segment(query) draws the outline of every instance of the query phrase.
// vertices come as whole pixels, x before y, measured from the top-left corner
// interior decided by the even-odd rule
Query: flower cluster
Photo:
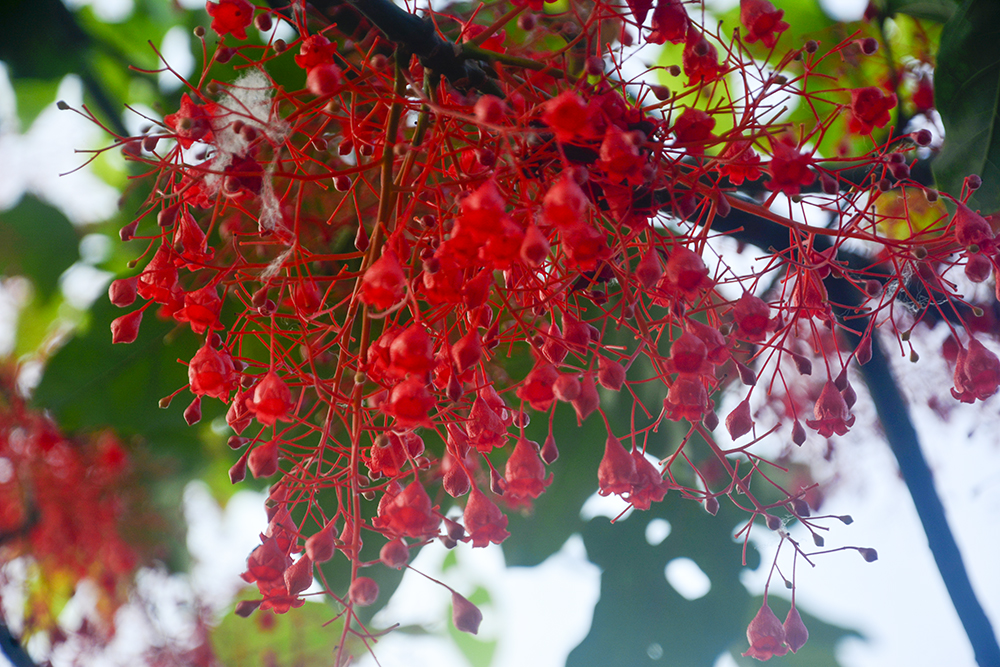
[[[437,538],[450,546],[499,544],[509,536],[507,511],[528,509],[556,480],[547,469],[559,455],[552,429],[541,446],[524,434],[532,414],[572,408],[581,424],[601,409],[600,389],[632,401],[651,418],[625,435],[608,433],[594,486],[645,510],[672,490],[711,509],[733,491],[747,495],[755,518],[792,502],[795,518],[805,521],[809,507],[777,486],[781,500],[767,506],[749,491],[759,460],[745,446],[726,451],[715,440],[715,394],[738,377],[748,393],[724,421],[731,439],[756,430],[750,391],[773,397],[786,382],[787,361],[808,377],[812,364],[802,350],[822,351],[826,374],[807,405],[789,391],[784,409],[793,417],[792,442],[807,440],[798,415],[811,408],[816,419],[804,421],[821,438],[846,435],[855,422],[847,364],[864,352],[841,354],[840,326],[863,316],[869,346],[879,314],[892,319],[895,294],[882,291],[880,262],[918,263],[917,280],[946,299],[955,297],[941,272],[963,262],[984,279],[996,267],[993,229],[965,205],[932,241],[890,235],[875,195],[915,188],[906,163],[928,139],[918,131],[852,155],[824,158],[825,131],[837,121],[870,139],[891,122],[898,98],[877,88],[824,90],[831,101],[794,127],[772,120],[788,96],[826,84],[830,63],[874,52],[845,41],[823,52],[816,41],[778,51],[789,25],[769,1],[742,0],[742,34],[698,22],[679,0],[606,4],[586,23],[487,6],[459,33],[441,25],[433,37],[450,47],[395,62],[376,45],[405,39],[392,23],[412,16],[374,15],[349,28],[295,13],[298,40],[240,45],[252,20],[267,26],[280,15],[238,0],[208,5],[220,41],[211,63],[240,62],[235,80],[206,80],[183,95],[176,110],[144,138],[121,138],[131,156],[155,174],[157,186],[140,218],[122,230],[122,238],[146,244],[142,271],[112,284],[109,298],[122,308],[141,303],[111,326],[115,342],[136,341],[147,307],[205,340],[188,364],[191,424],[199,419],[202,399],[225,402],[234,449],[247,448],[230,471],[232,480],[273,478],[271,522],[244,576],[259,586],[263,606],[280,612],[298,604],[314,566],[341,550],[354,564],[350,591],[332,591],[348,610],[373,602],[378,593],[358,571],[370,566],[404,567],[411,547]],[[571,43],[602,49],[604,25],[640,25],[653,10],[648,42],[683,44],[675,94],[657,84],[625,85],[605,67],[619,53],[596,50],[583,60],[547,51],[548,37],[585,34]],[[997,358],[974,338],[958,352],[954,395],[960,401],[984,400],[1000,386]],[[765,605],[748,632],[754,658],[797,650],[807,636],[796,611],[781,625]],[[759,270],[741,273],[720,260],[718,234],[757,244],[768,256]],[[679,423],[688,436],[656,466],[651,437],[663,419]],[[729,481],[704,476],[688,455],[696,434]],[[282,58],[304,73],[301,90],[270,79],[272,61]],[[831,237],[882,248],[882,258],[851,258]],[[521,44],[506,42],[502,23],[519,14],[518,29],[540,35]],[[831,303],[831,279],[854,286],[854,303]],[[359,558],[365,538],[383,543],[379,562]],[[460,522],[446,517],[453,498],[465,507]],[[801,222],[807,201],[826,222]],[[651,410],[642,394],[647,386],[660,391]],[[744,80],[739,88],[722,85],[734,73]],[[738,472],[748,456],[754,470]]]

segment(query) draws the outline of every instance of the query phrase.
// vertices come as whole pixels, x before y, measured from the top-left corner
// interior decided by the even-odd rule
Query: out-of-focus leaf
[[[270,611],[256,611],[247,619],[229,612],[211,633],[211,643],[218,661],[227,667],[257,667],[261,665],[274,665],[278,667],[323,667],[334,664],[333,651],[342,634],[343,624],[341,620],[332,621],[337,614],[330,606],[314,603],[309,603],[283,614],[276,614]],[[349,637],[348,650],[364,651],[360,642]]]
[[[83,61],[82,53],[90,41],[87,36],[78,26],[73,15],[61,0],[33,0],[0,3],[0,58],[11,66],[11,77],[25,77],[39,79],[58,79],[70,73],[78,72]]]
[[[22,130],[26,129],[44,109],[55,101],[59,84],[59,80],[49,80],[17,78],[12,81],[17,103],[18,117],[21,123]]]
[[[634,513],[623,522],[612,524],[605,518],[594,518],[582,532],[589,559],[602,568],[601,597],[596,607],[591,631],[586,638],[569,656],[567,667],[645,664],[658,650],[673,664],[689,667],[710,667],[718,655],[739,639],[742,620],[752,618],[753,599],[739,583],[741,567],[740,546],[732,540],[732,527],[746,515],[724,500],[717,517],[708,516],[699,503],[672,494],[648,512]],[[704,597],[689,601],[674,590],[665,578],[665,565],[679,556],[692,559],[711,580],[711,589]],[[670,535],[658,545],[652,547],[646,540],[646,525],[655,517],[667,518],[672,528]],[[751,548],[748,553],[749,566],[756,567],[759,558]]]
[[[78,248],[79,240],[75,229],[68,219],[57,210],[30,196],[24,198],[16,208],[0,213],[0,275],[23,275],[31,280],[43,301],[47,301],[57,288],[60,275],[79,258]]]
[[[951,0],[887,0],[885,9],[889,16],[896,14],[905,14],[920,19],[926,19],[943,23],[949,20],[954,14],[958,7],[958,3]]]
[[[947,23],[943,29],[935,74],[935,103],[945,128],[945,139],[940,153],[932,165],[938,188],[956,197],[960,195],[964,178],[971,174],[978,174],[985,183],[1000,183],[1000,63],[1000,4],[992,0],[968,0]],[[974,192],[968,203],[971,209],[990,214],[1000,210],[1000,188],[986,187]]]
[[[154,307],[146,310],[137,340],[133,344],[111,344],[110,322],[129,311],[113,307],[106,298],[99,298],[92,309],[90,326],[64,346],[50,361],[34,396],[35,402],[53,412],[58,422],[67,429],[113,427],[121,435],[142,435],[157,452],[176,457],[184,470],[191,471],[201,467],[204,455],[197,429],[187,426],[182,412],[193,397],[185,391],[177,396],[168,409],[160,409],[157,401],[187,384],[187,368],[177,359],[190,360],[201,342],[188,332],[176,331],[176,323],[160,321],[156,316]],[[223,404],[215,399],[205,399],[202,403],[203,419],[207,422],[225,411]],[[163,341],[168,334],[174,336],[168,346]]]

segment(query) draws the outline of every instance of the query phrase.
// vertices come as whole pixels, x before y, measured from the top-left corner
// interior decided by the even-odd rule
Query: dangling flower
[[[546,223],[556,227],[567,228],[575,226],[583,222],[584,213],[587,206],[587,197],[574,178],[570,171],[564,171],[557,181],[546,193],[542,202],[542,215]]]
[[[767,303],[747,291],[734,305],[732,312],[734,320],[737,325],[738,337],[751,342],[759,342],[763,341],[771,327],[770,314],[770,309]]]
[[[851,415],[845,399],[833,381],[827,381],[823,388],[814,408],[815,420],[806,420],[806,425],[818,431],[821,436],[828,437],[834,434],[843,436],[855,422],[855,416]]]
[[[243,40],[247,39],[246,29],[251,23],[253,19],[253,5],[246,0],[221,0],[217,3],[210,1],[206,2],[206,10],[212,18],[211,29],[221,36],[231,34],[238,39]]]
[[[800,193],[801,187],[810,185],[816,180],[816,175],[810,168],[813,162],[812,156],[803,154],[786,138],[781,140],[771,140],[772,159],[767,169],[772,178],[765,183],[765,187],[774,192],[782,192],[790,197]]]
[[[747,628],[747,637],[751,647],[741,655],[745,657],[752,657],[761,661],[765,661],[775,656],[783,656],[788,652],[788,648],[785,644],[785,631],[780,621],[768,605],[764,604]]]
[[[571,141],[578,135],[586,134],[591,122],[589,108],[577,94],[568,90],[545,103],[542,119],[555,132],[557,140],[561,142]]]
[[[630,492],[634,484],[640,481],[636,468],[636,463],[632,456],[626,451],[620,441],[615,437],[609,434],[606,442],[604,455],[598,468],[599,494],[603,496],[611,494],[623,495]]]
[[[685,41],[691,21],[685,10],[681,0],[658,0],[657,5],[654,11],[651,24],[652,30],[646,38],[647,42],[658,44],[663,44],[666,40],[677,45]],[[643,19],[639,19],[640,25]]]
[[[630,489],[627,499],[635,508],[643,510],[649,509],[652,503],[662,501],[671,486],[663,477],[661,472],[637,449],[633,448],[630,454],[635,463],[636,475],[636,481]]]
[[[716,123],[715,119],[702,110],[693,108],[686,108],[674,123],[672,130],[676,138],[675,145],[683,148],[687,153],[700,155],[704,153],[705,145],[714,139],[712,131]]]
[[[393,387],[382,407],[386,414],[394,417],[399,428],[406,428],[429,425],[428,412],[435,404],[435,400],[428,390],[426,381],[422,378],[417,376],[412,376]]]
[[[531,370],[520,387],[516,391],[517,397],[528,402],[532,408],[542,411],[547,410],[551,405],[555,398],[553,387],[559,376],[558,372],[552,364],[546,363],[539,363]]]
[[[671,344],[670,357],[666,363],[667,372],[686,374],[699,374],[711,372],[711,366],[707,361],[707,347],[702,339],[690,332],[686,331]]]
[[[292,398],[290,390],[283,380],[272,370],[267,373],[255,387],[253,400],[247,404],[253,412],[258,422],[266,426],[272,426],[279,420],[286,420],[288,412],[292,406]]]
[[[164,116],[164,124],[174,132],[178,142],[185,149],[190,148],[195,141],[212,141],[212,134],[211,115],[207,112],[205,107],[195,103],[186,92],[182,97],[179,111]],[[236,2],[243,2],[249,5],[245,0],[232,0]]]
[[[882,90],[877,87],[868,87],[851,91],[851,112],[850,131],[865,135],[871,133],[874,127],[882,128],[891,121],[890,111],[896,106],[897,98],[895,94],[885,95]]]
[[[970,338],[968,349],[960,348],[958,352],[954,377],[955,387],[950,391],[956,399],[966,403],[974,403],[976,399],[983,400],[995,394],[1000,386],[1000,359],[975,338]]]
[[[179,322],[189,322],[192,330],[197,334],[204,334],[207,329],[220,330],[224,328],[218,319],[222,306],[222,301],[218,294],[218,288],[214,285],[207,285],[203,288],[184,294],[184,307],[174,313],[173,318]]]
[[[958,202],[956,212],[952,220],[955,231],[955,240],[962,246],[966,248],[974,245],[978,247],[981,252],[988,252],[994,249],[996,245],[995,236],[992,228],[987,220],[964,204]]]
[[[696,299],[701,291],[712,287],[715,283],[708,277],[709,271],[700,255],[686,247],[682,246],[674,249],[669,256],[666,267],[666,275],[674,289],[688,299]]]
[[[720,154],[719,159],[721,163],[720,174],[728,179],[733,186],[740,186],[747,180],[754,181],[760,178],[761,174],[760,164],[761,160],[759,155],[752,148],[752,142],[745,141],[735,141],[727,146],[725,150]]]
[[[388,309],[400,301],[405,294],[406,278],[395,254],[391,250],[386,250],[379,259],[372,264],[365,273],[362,281],[360,298],[367,305],[382,310]]]
[[[719,78],[722,72],[722,68],[718,60],[718,52],[715,46],[710,43],[702,33],[692,26],[690,26],[685,42],[685,47],[682,54],[683,71],[689,76],[688,86],[693,86],[701,82],[712,82]]]
[[[507,461],[505,469],[505,478],[507,482],[507,488],[503,497],[515,500],[521,500],[529,498],[537,498],[551,482],[552,478],[551,473],[546,480],[544,465],[539,457],[537,444],[522,437],[518,439],[514,449]]]
[[[680,374],[671,386],[665,399],[663,413],[666,418],[675,421],[685,418],[692,423],[699,423],[711,411],[708,394],[704,384],[699,376],[688,374]]]
[[[794,603],[789,611],[783,624],[786,644],[791,652],[795,653],[808,641],[809,633]]]
[[[783,10],[777,10],[772,3],[765,0],[741,0],[741,10],[740,14],[741,22],[746,28],[745,42],[752,43],[759,39],[767,48],[773,48],[778,41],[778,34],[788,29],[789,24],[781,20],[784,14]]]
[[[377,515],[373,520],[373,525],[396,537],[412,537],[416,539],[423,539],[437,533],[440,517],[434,513],[431,500],[426,491],[419,481],[414,480],[397,494],[389,496],[388,490],[379,506]]]
[[[473,402],[466,425],[469,443],[479,451],[483,453],[488,453],[495,447],[503,446],[506,438],[506,425],[503,420],[480,392]]]
[[[229,354],[225,351],[220,352],[206,343],[195,355],[189,364],[188,373],[191,391],[197,395],[204,395],[226,400],[230,391],[235,387],[236,381],[235,367]]]
[[[486,547],[489,543],[500,544],[510,535],[506,528],[508,519],[493,502],[488,499],[477,487],[473,486],[463,514],[464,523],[474,547]]]

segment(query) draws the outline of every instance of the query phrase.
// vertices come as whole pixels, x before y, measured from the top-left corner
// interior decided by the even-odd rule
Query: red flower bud
[[[358,606],[369,606],[377,600],[379,593],[379,586],[373,579],[366,577],[358,577],[352,583],[349,589],[349,597],[353,605]]]
[[[112,343],[131,343],[136,341],[143,314],[143,310],[137,310],[115,319],[111,322]]]
[[[453,615],[453,622],[456,628],[461,631],[470,633],[474,635],[478,633],[478,630],[482,620],[482,613],[478,608],[464,597],[453,591],[452,593]]]

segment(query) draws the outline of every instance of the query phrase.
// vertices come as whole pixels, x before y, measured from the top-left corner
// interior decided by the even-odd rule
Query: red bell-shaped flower
[[[395,254],[391,250],[386,250],[379,259],[372,264],[365,273],[362,280],[360,297],[363,302],[371,307],[383,310],[390,308],[401,300],[405,294],[406,278]]]
[[[419,481],[414,480],[397,494],[390,496],[388,492],[383,500],[379,505],[377,517],[373,519],[373,525],[396,537],[412,537],[421,540],[437,533],[440,517],[433,512],[431,500],[426,491]]]
[[[745,40],[748,44],[759,40],[768,48],[773,48],[778,41],[778,34],[788,29],[789,24],[781,20],[784,14],[783,10],[777,10],[772,3],[765,0],[741,0],[740,20],[746,29]]]
[[[764,604],[747,628],[747,637],[750,644],[749,650],[741,655],[748,657],[752,657],[762,661],[766,661],[775,656],[783,656],[788,652],[788,648],[785,644],[785,631],[781,623],[769,606]]]
[[[815,420],[806,420],[806,425],[818,431],[821,436],[828,437],[834,434],[844,435],[855,422],[855,417],[851,415],[845,399],[833,381],[827,381],[814,408]]]
[[[995,394],[1000,386],[1000,359],[975,338],[970,338],[968,349],[960,348],[958,352],[954,377],[955,386],[952,390],[952,394],[956,399],[966,403],[973,403],[976,399],[983,400]]]
[[[605,452],[598,469],[599,494],[603,496],[611,494],[623,495],[629,493],[640,480],[636,467],[636,461],[624,448],[619,439],[609,434],[605,446]]]
[[[671,386],[665,399],[663,415],[674,422],[684,418],[693,423],[699,423],[711,409],[708,394],[704,384],[699,376],[688,374],[680,374]]]
[[[226,351],[221,352],[206,343],[195,355],[189,364],[188,373],[191,391],[197,395],[205,395],[225,400],[236,383],[236,374],[232,359]]]
[[[274,425],[278,420],[286,420],[288,412],[292,406],[292,398],[290,390],[283,380],[273,371],[269,371],[255,387],[252,402],[248,403],[256,418],[260,423],[266,426]]]
[[[505,469],[505,478],[507,482],[507,488],[504,497],[513,500],[519,500],[538,497],[553,479],[551,473],[546,480],[544,465],[539,457],[537,444],[522,437],[518,439],[514,449],[507,461]]]
[[[509,537],[509,533],[506,529],[508,519],[495,504],[486,497],[477,487],[473,485],[463,515],[464,524],[474,547],[485,547],[490,543],[499,544]]]

